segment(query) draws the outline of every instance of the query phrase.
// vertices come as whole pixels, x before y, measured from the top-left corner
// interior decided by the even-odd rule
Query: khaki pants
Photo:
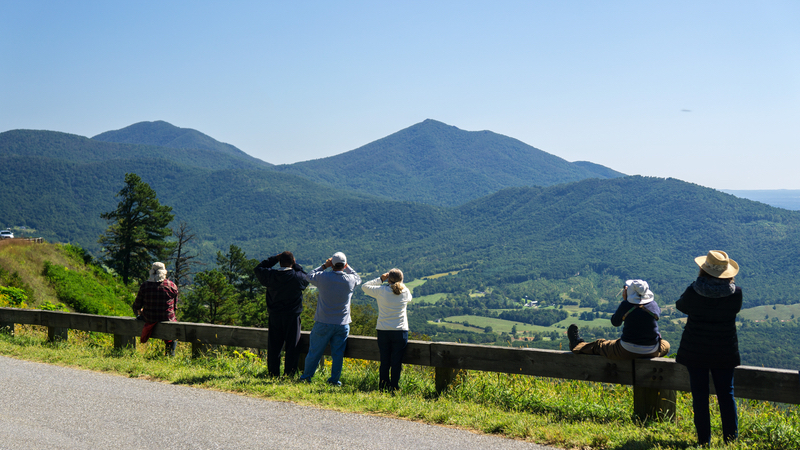
[[[600,355],[613,360],[628,360],[642,358],[648,358],[661,357],[667,355],[670,349],[670,345],[668,341],[661,339],[659,349],[655,352],[648,354],[639,354],[630,352],[622,347],[620,339],[612,340],[600,339],[596,341],[587,343],[588,342],[579,343],[571,352],[578,354],[585,354]]]

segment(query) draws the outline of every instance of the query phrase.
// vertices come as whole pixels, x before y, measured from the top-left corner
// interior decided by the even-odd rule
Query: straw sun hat
[[[726,252],[717,250],[710,250],[707,255],[696,257],[695,260],[696,264],[704,271],[715,278],[732,278],[739,272],[739,266],[735,261],[729,258]]]

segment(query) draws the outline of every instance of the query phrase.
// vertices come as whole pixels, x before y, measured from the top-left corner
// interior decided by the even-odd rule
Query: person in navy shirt
[[[267,368],[270,376],[280,376],[281,349],[285,347],[284,376],[293,376],[297,371],[299,356],[297,349],[301,334],[301,323],[300,316],[303,310],[303,292],[309,283],[302,267],[296,261],[293,254],[287,250],[261,262],[254,270],[256,276],[260,283],[266,287],[266,301],[269,315],[268,328]],[[272,267],[279,262],[279,268]]]
[[[614,340],[600,339],[596,341],[587,343],[579,335],[578,327],[574,324],[569,326],[567,331],[571,352],[578,354],[586,354],[601,355],[610,359],[625,360],[666,356],[671,348],[669,342],[661,338],[657,322],[662,312],[654,299],[654,295],[646,281],[637,279],[626,281],[622,291],[622,301],[611,319],[611,324],[616,327],[624,324],[621,338]]]

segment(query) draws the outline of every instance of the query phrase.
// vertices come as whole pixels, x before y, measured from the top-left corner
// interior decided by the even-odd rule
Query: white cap
[[[331,261],[332,265],[342,264],[346,264],[347,260],[345,254],[341,252],[337,252],[332,256]]]

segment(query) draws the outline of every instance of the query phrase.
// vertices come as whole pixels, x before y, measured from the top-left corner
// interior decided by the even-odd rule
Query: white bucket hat
[[[153,282],[161,283],[166,279],[167,271],[164,264],[161,262],[154,262],[149,271],[149,276],[148,281]]]
[[[624,283],[627,288],[627,301],[630,303],[640,305],[649,303],[654,301],[654,295],[646,281],[638,279],[628,280]]]

